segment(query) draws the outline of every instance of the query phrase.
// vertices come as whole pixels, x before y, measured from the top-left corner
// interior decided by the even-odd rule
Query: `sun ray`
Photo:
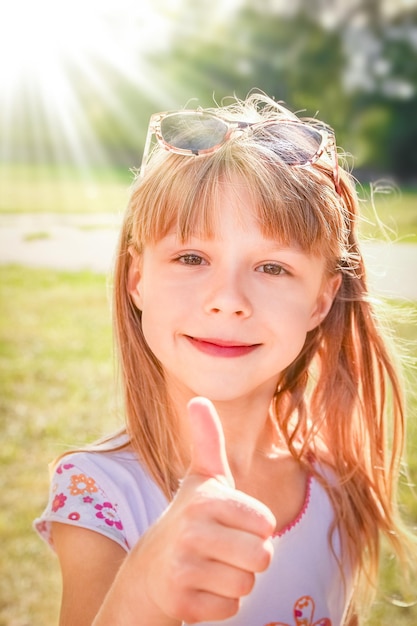
[[[4,162],[51,162],[72,164],[82,170],[90,166],[111,163],[112,157],[95,125],[94,109],[99,110],[117,123],[127,135],[135,130],[141,117],[125,102],[124,94],[113,88],[112,78],[116,76],[118,87],[124,82],[124,89],[134,93],[146,103],[169,102],[169,98],[161,86],[163,81],[155,81],[155,71],[147,62],[145,41],[156,32],[161,36],[154,39],[154,50],[159,40],[162,47],[167,44],[168,21],[163,12],[153,9],[151,1],[143,0],[139,3],[132,0],[73,0],[70,4],[49,0],[14,0],[3,11],[0,21],[0,122],[1,144],[0,158]],[[107,128],[101,129],[106,136],[112,133],[109,123]]]
[[[89,205],[97,210],[104,175],[108,197],[113,183],[121,174],[127,182],[131,177],[129,170],[139,166],[146,128],[151,112],[182,107],[193,94],[189,92],[190,84],[199,85],[202,79],[191,67],[187,69],[187,80],[182,80],[183,70],[177,74],[169,62],[171,42],[178,28],[190,18],[190,0],[74,0],[70,3],[53,0],[14,0],[2,6],[0,17],[0,209],[11,211],[15,207],[22,207],[22,189],[28,189],[27,210],[35,210],[60,204],[64,211],[86,206],[85,198],[95,198]],[[203,19],[207,33],[215,24],[222,23],[242,0],[205,0],[200,6],[193,7],[194,18]],[[75,179],[78,191],[77,198],[68,190]]]

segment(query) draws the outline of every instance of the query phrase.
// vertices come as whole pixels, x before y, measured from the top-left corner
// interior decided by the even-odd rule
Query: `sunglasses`
[[[226,120],[211,112],[196,110],[184,110],[177,112],[166,112],[153,114],[150,120],[140,172],[141,177],[144,173],[149,155],[153,134],[164,149],[177,154],[195,156],[213,153],[228,141],[235,132],[251,131],[259,142],[274,152],[282,161],[291,166],[305,167],[313,165],[323,154],[327,153],[331,159],[335,189],[341,195],[338,160],[334,130],[320,123],[310,123],[299,120],[281,119],[256,122],[242,122]]]

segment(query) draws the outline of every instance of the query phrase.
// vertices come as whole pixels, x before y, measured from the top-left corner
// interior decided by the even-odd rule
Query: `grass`
[[[80,445],[114,428],[115,420],[112,394],[113,372],[109,306],[107,301],[105,277],[87,273],[76,274],[28,270],[15,267],[0,267],[0,381],[1,432],[0,465],[3,484],[0,523],[2,551],[0,578],[0,626],[51,626],[57,623],[60,590],[58,564],[52,553],[35,535],[31,528],[32,520],[43,510],[48,482],[47,462],[71,444]]]
[[[4,266],[0,268],[0,379],[1,433],[0,462],[3,485],[3,503],[0,513],[0,528],[2,551],[0,570],[0,626],[54,626],[58,621],[60,578],[58,563],[53,554],[34,533],[31,527],[32,521],[42,510],[46,503],[48,484],[47,462],[72,445],[81,445],[119,426],[113,394],[113,367],[108,290],[104,276],[87,273],[72,273]],[[417,607],[406,609],[390,605],[381,594],[369,626],[414,626],[417,622]],[[410,464],[414,481],[417,481],[417,427],[412,419],[409,437]],[[417,525],[417,504],[408,488],[402,487],[402,499],[413,523]],[[417,327],[411,323],[400,328],[398,332],[410,345],[417,340]],[[388,595],[395,590],[389,563],[383,578],[384,593]],[[412,411],[414,415],[417,407],[413,400]]]
[[[38,213],[42,212],[53,213],[83,213],[116,212],[122,210],[126,206],[128,188],[132,180],[133,176],[128,169],[124,170],[105,168],[85,171],[51,166],[46,166],[2,164],[0,171],[0,213]]]
[[[370,192],[370,186],[365,186],[360,190],[361,202],[361,209],[363,218],[361,222],[361,234],[366,238],[385,239],[409,243],[417,243],[417,188],[407,187],[400,189],[387,184],[380,183],[375,186],[375,193]]]
[[[47,239],[50,238],[50,234],[46,231],[38,231],[30,233],[24,236],[24,241],[28,242]]]

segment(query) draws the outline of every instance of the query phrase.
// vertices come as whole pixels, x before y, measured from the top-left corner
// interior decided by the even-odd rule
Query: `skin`
[[[256,573],[267,569],[272,557],[271,535],[292,521],[303,507],[306,488],[306,475],[284,446],[278,429],[269,416],[269,405],[282,371],[297,357],[308,333],[326,317],[339,285],[339,277],[326,277],[324,259],[308,256],[295,247],[283,247],[263,236],[254,218],[251,203],[243,185],[224,185],[220,199],[219,227],[214,239],[192,238],[184,244],[172,232],[153,245],[146,246],[142,256],[133,254],[129,280],[130,296],[141,311],[145,338],[164,368],[169,391],[181,420],[185,477],[172,503],[157,523],[147,531],[128,555],[116,543],[96,533],[62,524],[54,524],[53,535],[63,574],[63,599],[60,625],[128,626],[139,623],[167,626],[190,622],[227,619],[238,611],[240,599],[252,590]]]

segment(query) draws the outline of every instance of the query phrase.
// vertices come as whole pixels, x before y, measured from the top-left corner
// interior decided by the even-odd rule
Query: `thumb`
[[[226,484],[230,487],[234,487],[234,480],[229,465],[226,452],[225,440],[222,425],[220,419],[212,402],[205,398],[197,397],[191,400],[188,404],[188,410],[190,422],[191,442],[192,447],[191,456],[191,462],[188,471],[188,475],[199,475],[207,477],[213,477]]]

